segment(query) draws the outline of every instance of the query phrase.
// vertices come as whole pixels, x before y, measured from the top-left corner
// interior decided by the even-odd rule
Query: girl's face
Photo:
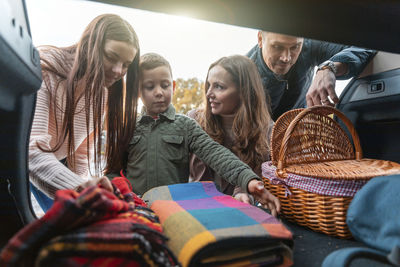
[[[238,90],[235,83],[233,82],[232,77],[222,66],[217,65],[209,70],[207,81],[206,81],[208,88],[206,95],[207,100],[210,102],[211,110],[212,114],[217,115],[231,115],[235,114],[239,107],[240,103],[240,96]]]
[[[126,42],[122,41],[110,40],[106,40],[104,48],[104,56],[103,60],[104,68],[104,73],[106,81],[106,87],[109,87],[117,81],[121,79],[126,73],[130,64],[132,63],[137,53],[137,49],[132,45]]]

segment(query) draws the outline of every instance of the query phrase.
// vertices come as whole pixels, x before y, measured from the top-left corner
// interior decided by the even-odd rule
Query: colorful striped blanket
[[[257,207],[240,202],[230,196],[220,193],[213,182],[197,182],[157,187],[150,190],[143,195],[143,199],[148,202],[149,207],[158,215],[165,235],[169,238],[168,245],[183,266],[270,266],[292,266],[292,258],[291,249],[293,245],[291,233],[274,217]]]

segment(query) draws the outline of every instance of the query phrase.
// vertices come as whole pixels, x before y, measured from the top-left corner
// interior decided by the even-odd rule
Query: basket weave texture
[[[277,120],[272,131],[271,140],[271,162],[277,167],[276,176],[284,180],[290,173],[309,177],[322,178],[334,180],[345,180],[349,179],[358,180],[368,180],[373,177],[400,173],[400,164],[388,161],[362,158],[362,152],[359,138],[350,120],[342,113],[336,109],[328,106],[316,106],[305,109],[297,109],[286,112]],[[272,183],[268,177],[263,177],[265,187],[281,200],[282,208],[282,213],[287,219],[308,227],[315,231],[343,238],[352,238],[351,234],[346,225],[346,211],[353,197],[342,197],[322,195],[305,191],[301,189]],[[353,144],[346,133],[333,118],[332,113],[342,120],[351,136]],[[287,188],[291,193],[288,197]]]

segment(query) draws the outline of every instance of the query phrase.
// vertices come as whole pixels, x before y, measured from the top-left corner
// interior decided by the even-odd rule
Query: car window
[[[132,24],[139,37],[141,53],[154,52],[160,53],[171,63],[174,78],[178,83],[177,90],[194,89],[191,97],[192,103],[180,111],[184,113],[191,109],[198,107],[202,103],[202,98],[195,98],[196,93],[202,95],[203,86],[209,65],[220,57],[236,54],[245,54],[257,44],[257,29],[231,25],[190,18],[191,14],[171,15],[144,10],[101,3],[94,1],[86,1],[78,0],[74,1],[64,0],[55,1],[45,0],[26,0],[26,5],[29,16],[33,42],[36,46],[49,44],[59,46],[67,46],[76,42],[87,24],[97,15],[105,13],[114,13],[120,15]],[[375,61],[370,63],[361,76],[365,76],[378,72],[398,67],[398,55],[385,52],[381,52]],[[337,80],[335,89],[339,97],[350,80]],[[174,106],[181,108],[179,93],[175,93]],[[182,96],[186,92],[181,92]]]

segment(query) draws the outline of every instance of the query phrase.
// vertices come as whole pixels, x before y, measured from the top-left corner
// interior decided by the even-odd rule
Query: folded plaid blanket
[[[33,222],[22,229],[12,238],[0,253],[0,266],[117,266],[177,266],[178,262],[173,254],[165,245],[166,238],[162,233],[162,229],[157,216],[149,209],[145,203],[132,192],[127,180],[123,178],[117,178],[112,181],[114,188],[114,194],[101,188],[95,186],[85,189],[81,194],[71,190],[57,190],[54,203],[50,210],[41,218]]]
[[[169,238],[168,245],[183,266],[222,266],[226,265],[233,266],[292,266],[292,259],[291,248],[293,244],[292,235],[278,220],[258,207],[243,203],[227,195],[220,193],[212,182],[197,182],[157,187],[150,190],[143,195],[144,199],[159,217],[165,235]]]

